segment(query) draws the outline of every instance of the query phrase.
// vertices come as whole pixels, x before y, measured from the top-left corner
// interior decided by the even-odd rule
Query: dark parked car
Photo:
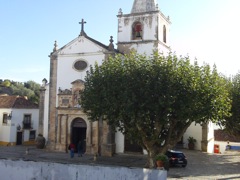
[[[183,152],[179,151],[169,150],[166,152],[167,157],[168,155],[169,161],[170,166],[179,166],[186,167],[187,163],[187,159]]]

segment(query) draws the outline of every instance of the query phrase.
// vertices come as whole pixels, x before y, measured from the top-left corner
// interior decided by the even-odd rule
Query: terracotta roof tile
[[[231,135],[223,130],[219,129],[220,130],[214,130],[214,139],[217,141],[225,141],[236,142],[240,142],[240,138],[238,138],[234,136]]]
[[[38,105],[33,103],[25,98],[20,96],[0,96],[0,108],[9,108],[26,109],[37,109],[38,107]]]

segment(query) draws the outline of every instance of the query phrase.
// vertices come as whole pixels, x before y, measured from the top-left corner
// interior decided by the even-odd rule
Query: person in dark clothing
[[[77,148],[78,150],[78,157],[82,156],[80,157],[82,157],[83,151],[83,142],[80,140],[79,140]]]
[[[74,156],[75,146],[72,142],[69,146],[70,153],[70,157],[73,158]]]

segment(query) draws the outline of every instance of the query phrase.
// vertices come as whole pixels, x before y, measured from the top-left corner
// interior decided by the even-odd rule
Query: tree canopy
[[[232,115],[228,117],[224,120],[226,121],[221,122],[221,124],[224,128],[227,131],[232,135],[236,136],[236,137],[240,138],[240,73],[238,73],[230,79],[231,78],[227,79],[227,80],[229,84],[228,88],[229,86],[230,97],[232,101],[231,114]]]
[[[84,110],[93,121],[98,120],[102,117],[111,125],[125,134],[127,138],[132,139],[148,151],[148,163],[149,167],[154,167],[154,156],[160,152],[165,152],[168,148],[172,148],[181,138],[186,130],[192,122],[199,123],[206,122],[210,120],[216,122],[231,114],[229,112],[231,106],[231,102],[226,86],[226,81],[218,73],[215,66],[212,71],[209,65],[198,66],[197,62],[191,65],[189,57],[179,57],[172,53],[166,56],[155,53],[149,57],[133,53],[126,55],[117,55],[108,59],[100,66],[96,63],[94,67],[91,67],[85,79],[85,88],[81,95],[81,103]]]
[[[23,82],[18,82],[7,80],[2,81],[1,79],[0,84],[0,94],[16,95],[23,96],[27,96],[29,100],[37,104],[39,103],[40,89],[40,84],[37,83],[33,81],[29,81],[22,83]]]

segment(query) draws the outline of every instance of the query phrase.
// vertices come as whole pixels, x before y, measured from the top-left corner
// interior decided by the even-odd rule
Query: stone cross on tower
[[[83,36],[87,34],[84,32],[84,25],[86,22],[86,20],[85,22],[83,18],[81,22],[78,23],[81,24],[81,31],[79,36]]]

